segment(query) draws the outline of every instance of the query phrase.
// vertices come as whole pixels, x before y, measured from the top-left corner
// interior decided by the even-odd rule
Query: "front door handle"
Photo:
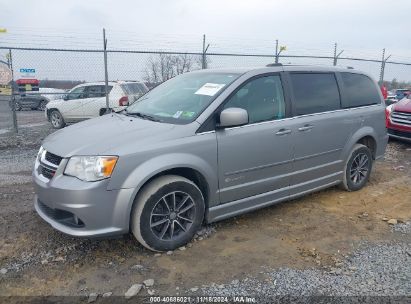
[[[290,134],[291,132],[291,130],[289,129],[281,129],[274,134],[279,135],[283,135]]]
[[[312,129],[314,127],[311,125],[305,125],[305,126],[298,128],[298,131],[304,132],[302,131],[308,131]]]

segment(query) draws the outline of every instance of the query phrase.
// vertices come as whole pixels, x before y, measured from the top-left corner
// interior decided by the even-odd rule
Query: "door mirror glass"
[[[227,127],[231,127],[240,126],[248,124],[249,119],[248,116],[248,112],[244,109],[231,107],[233,108],[228,108],[223,110],[220,114],[220,122],[219,127],[223,128]]]

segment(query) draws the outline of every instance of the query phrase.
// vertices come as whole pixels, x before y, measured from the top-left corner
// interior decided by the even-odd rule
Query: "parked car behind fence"
[[[95,83],[86,83],[78,85],[72,89],[61,99],[55,100],[47,104],[46,111],[46,117],[51,123],[53,127],[58,129],[63,127],[68,123],[72,123],[91,118],[100,116],[106,113],[107,109],[105,89],[105,82],[97,82]],[[132,82],[119,81],[108,83],[109,101],[109,110],[120,111],[124,109],[129,105],[133,103],[141,96],[149,90],[143,82]]]
[[[61,99],[66,90],[51,88],[39,88],[39,91],[31,92],[26,92],[15,97],[16,109],[19,111],[24,109],[41,110],[45,110],[47,103],[53,100]]]

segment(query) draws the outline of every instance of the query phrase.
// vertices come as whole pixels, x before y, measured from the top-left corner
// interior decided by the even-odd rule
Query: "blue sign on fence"
[[[20,71],[20,73],[33,73],[33,74],[35,73],[35,69],[29,68],[21,68]]]

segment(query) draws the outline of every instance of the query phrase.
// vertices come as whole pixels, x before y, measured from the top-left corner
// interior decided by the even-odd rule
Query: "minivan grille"
[[[57,170],[51,169],[42,165],[41,166],[41,174],[48,179],[51,179],[54,175],[56,171]]]
[[[395,111],[391,113],[391,121],[394,123],[409,126],[411,126],[411,113]]]
[[[40,159],[39,164],[39,168],[38,173],[40,174],[47,179],[50,180],[53,178],[63,158],[50,152],[46,151],[45,155]]]
[[[57,166],[59,165],[62,159],[62,157],[58,156],[47,151],[45,157],[46,160],[53,164]]]

